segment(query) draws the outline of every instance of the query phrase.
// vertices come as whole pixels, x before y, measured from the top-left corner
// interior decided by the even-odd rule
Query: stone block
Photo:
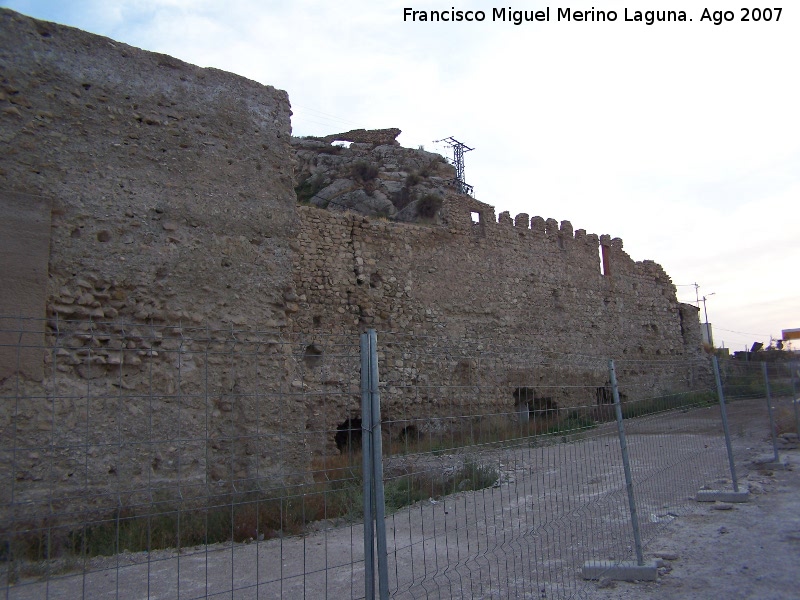
[[[582,575],[585,580],[599,580],[601,577],[621,581],[656,581],[658,576],[658,567],[657,562],[653,561],[640,565],[634,562],[624,561],[625,562],[605,561],[587,561],[584,565],[582,571]]]
[[[749,498],[749,494],[748,491],[741,491],[737,492],[731,491],[705,490],[699,490],[695,498],[697,502],[714,502],[737,503],[747,502]]]

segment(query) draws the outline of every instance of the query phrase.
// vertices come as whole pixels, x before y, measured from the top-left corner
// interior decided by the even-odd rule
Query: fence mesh
[[[357,335],[296,335],[248,328],[0,318],[0,585],[5,598],[363,598],[365,594],[362,457],[361,360]],[[389,590],[397,598],[589,597],[593,584],[581,579],[581,566],[589,560],[635,560],[634,537],[607,359],[543,351],[487,340],[425,337],[378,332],[378,353]],[[726,487],[730,479],[714,377],[707,359],[687,360],[618,360],[616,366],[640,533],[646,547],[672,520],[692,510],[694,494],[703,487]],[[754,439],[797,430],[796,365],[770,363],[765,381],[761,363],[723,361],[722,377],[736,458],[743,461]],[[767,380],[774,410],[772,425],[767,417]]]
[[[363,563],[363,545],[349,543],[361,535],[352,530],[343,544],[341,529],[354,530],[361,513],[360,496],[353,491],[360,480],[356,445],[348,443],[358,432],[340,413],[357,415],[359,356],[357,340],[328,336],[323,340],[281,335],[276,332],[201,327],[57,321],[37,324],[3,319],[4,349],[14,348],[18,363],[25,352],[35,351],[47,367],[39,382],[17,373],[2,381],[2,435],[0,439],[0,478],[4,567],[2,574],[6,597],[154,597],[201,598],[249,592],[288,597],[325,595],[332,581],[344,581],[348,596],[358,597],[359,564]],[[44,329],[44,345],[35,345],[37,327]],[[330,547],[330,531],[337,529],[336,548]]]

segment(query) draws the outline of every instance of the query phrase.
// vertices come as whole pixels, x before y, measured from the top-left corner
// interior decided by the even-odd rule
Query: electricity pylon
[[[470,151],[474,150],[451,136],[442,140],[438,140],[434,143],[443,142],[453,148],[453,164],[456,169],[456,176],[455,183],[459,193],[465,194],[473,196],[473,187],[465,183],[464,153]]]

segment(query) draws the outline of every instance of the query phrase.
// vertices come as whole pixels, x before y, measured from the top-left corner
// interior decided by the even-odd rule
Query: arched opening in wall
[[[615,420],[615,414],[613,392],[609,381],[603,386],[595,388],[595,394],[597,407],[593,412],[593,418],[599,422],[606,422]]]
[[[482,216],[480,212],[476,211],[471,211],[470,216],[471,214],[471,220],[473,224],[478,225],[482,224]]]
[[[354,418],[346,420],[337,427],[337,431],[334,440],[339,451],[343,454],[350,452],[355,452],[361,450],[362,440],[362,422],[360,418]]]
[[[531,408],[535,397],[534,388],[525,386],[515,388],[513,395],[515,402],[515,409],[521,422],[527,422],[530,418]]]
[[[306,366],[313,369],[322,365],[323,359],[323,350],[318,344],[313,343],[305,347],[303,360]]]
[[[546,419],[557,418],[559,409],[558,404],[550,397],[541,397],[537,395],[535,388],[526,386],[520,386],[515,389],[513,393],[518,414],[521,420],[527,420],[533,417],[538,419],[542,418]]]

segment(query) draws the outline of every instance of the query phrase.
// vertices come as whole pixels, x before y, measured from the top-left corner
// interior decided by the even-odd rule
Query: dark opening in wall
[[[378,271],[370,275],[369,286],[372,288],[377,288],[381,286],[383,282],[382,277]]]
[[[518,405],[519,404],[524,404],[530,406],[535,396],[534,388],[525,386],[521,387],[518,387],[514,390],[513,395]]]
[[[353,418],[346,420],[337,427],[337,432],[334,439],[337,447],[341,453],[360,451],[362,443],[362,422],[360,418]]]
[[[303,359],[306,365],[310,368],[315,368],[322,365],[323,359],[323,351],[321,347],[315,343],[313,343],[305,347]]]
[[[546,418],[557,417],[559,408],[557,403],[550,397],[538,397],[534,387],[522,386],[516,388],[513,393],[517,410],[521,413],[527,409],[527,413],[531,416],[538,418]]]
[[[557,417],[559,409],[558,404],[550,397],[543,397],[541,398],[534,398],[533,404],[531,410],[531,412],[534,416],[548,418]]]
[[[413,425],[409,425],[404,427],[401,431],[399,435],[399,440],[404,443],[412,443],[418,440],[418,433],[417,428]]]
[[[612,389],[607,385],[605,386],[596,388],[596,401],[598,405],[602,405],[613,404],[614,402]]]
[[[313,316],[313,326],[316,327],[320,327],[322,323],[322,317],[318,315],[314,315],[316,316]]]

